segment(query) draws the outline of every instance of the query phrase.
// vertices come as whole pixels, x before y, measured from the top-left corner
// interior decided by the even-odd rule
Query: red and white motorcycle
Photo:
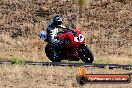
[[[83,62],[88,63],[92,63],[94,59],[93,53],[92,52],[89,47],[85,44],[85,37],[79,29],[72,29],[75,31],[68,30],[62,31],[64,32],[59,32],[57,36],[57,37],[59,40],[63,40],[64,42],[65,43],[58,47],[60,48],[58,50],[59,54],[59,58],[54,57],[54,45],[53,45],[49,43],[46,45],[45,50],[46,56],[53,62],[62,62],[60,61],[64,60],[79,61],[81,59]],[[47,38],[47,33],[43,31],[40,33],[44,35],[41,35],[41,38],[47,42],[46,40]]]

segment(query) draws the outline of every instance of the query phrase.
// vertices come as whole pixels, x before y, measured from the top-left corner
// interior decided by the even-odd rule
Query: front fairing
[[[82,34],[80,30],[75,30],[76,34],[77,35],[69,34],[68,32],[67,37],[67,39],[68,37],[70,41],[69,46],[72,46],[76,48],[80,45],[85,43],[85,38],[83,34]],[[81,36],[82,36],[82,37],[81,38]]]
[[[81,31],[79,29],[75,29],[77,30],[73,30],[76,32],[76,36],[75,33],[74,33],[67,31],[62,32],[64,33],[59,33],[57,37],[58,37],[59,40],[65,40],[66,42],[66,46],[79,47],[77,46],[85,43],[85,38]]]

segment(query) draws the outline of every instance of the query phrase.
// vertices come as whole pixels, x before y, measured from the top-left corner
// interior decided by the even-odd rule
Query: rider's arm
[[[58,28],[67,29],[67,27],[62,25],[59,25],[57,26]]]
[[[62,25],[57,26],[63,29],[63,30],[67,30],[73,34],[74,35],[78,34],[75,32],[75,30],[68,28]]]
[[[69,31],[74,35],[76,35],[78,33],[74,30],[69,28],[66,29]]]

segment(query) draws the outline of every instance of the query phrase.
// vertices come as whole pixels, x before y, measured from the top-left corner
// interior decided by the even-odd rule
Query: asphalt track
[[[81,66],[88,67],[101,68],[105,68],[106,66],[110,68],[109,69],[117,68],[121,68],[127,70],[132,70],[132,63],[131,65],[127,65],[115,64],[98,64],[92,63],[94,64],[88,63],[71,63],[57,62],[39,62],[25,61],[25,64],[31,65],[35,65],[48,66],[68,66],[73,67],[71,66],[77,67]],[[10,61],[0,61],[0,64],[12,64],[12,62]]]

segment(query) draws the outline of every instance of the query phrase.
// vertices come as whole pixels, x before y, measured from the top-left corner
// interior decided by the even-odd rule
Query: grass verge
[[[11,60],[11,64],[15,64],[22,65],[26,64],[24,60],[16,57],[13,57]]]

